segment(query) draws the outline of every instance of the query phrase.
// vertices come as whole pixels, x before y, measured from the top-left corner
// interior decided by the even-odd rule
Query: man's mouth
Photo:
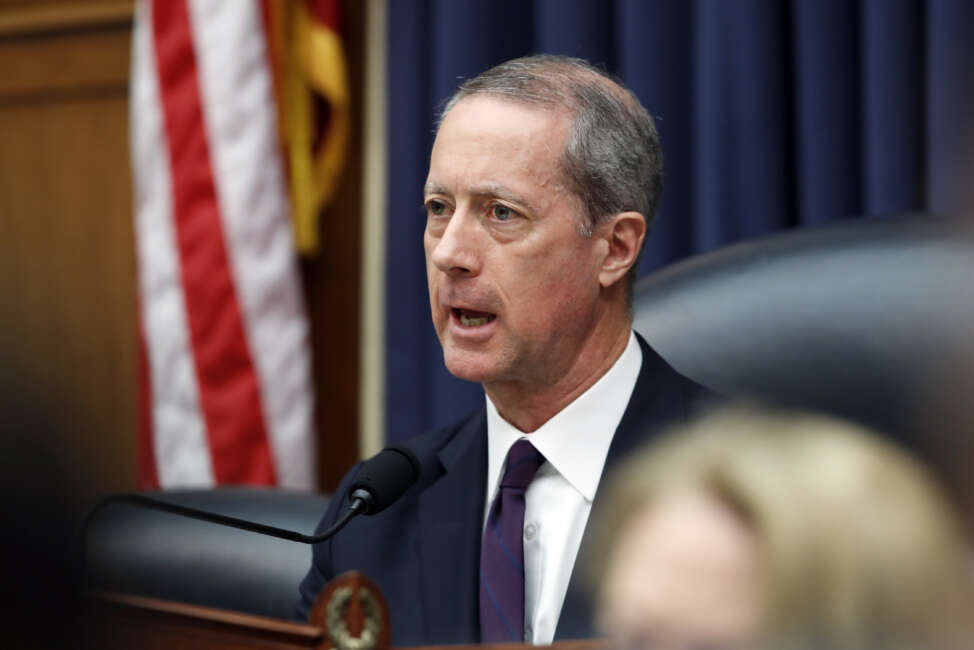
[[[477,327],[485,325],[495,319],[496,315],[494,314],[466,309],[453,308],[452,311],[454,315],[459,321],[462,326],[467,327]]]

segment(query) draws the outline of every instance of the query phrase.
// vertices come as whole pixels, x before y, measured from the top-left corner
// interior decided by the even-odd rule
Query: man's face
[[[495,382],[521,382],[528,386],[555,385],[581,355],[600,315],[599,258],[604,253],[597,237],[584,237],[579,232],[581,204],[563,185],[559,165],[571,122],[566,115],[478,95],[462,100],[445,116],[435,140],[425,192],[427,223],[424,238],[432,316],[449,371],[458,377],[490,385]]]

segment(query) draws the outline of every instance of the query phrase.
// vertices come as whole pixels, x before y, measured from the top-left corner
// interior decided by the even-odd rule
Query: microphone
[[[353,518],[359,514],[373,515],[381,511],[399,499],[419,479],[420,465],[414,453],[406,446],[394,445],[384,449],[364,463],[352,486],[348,508],[335,524],[321,534],[307,535],[293,531],[177,504],[140,494],[125,494],[110,496],[99,503],[88,516],[84,529],[86,530],[98,511],[114,503],[128,503],[221,525],[240,529],[300,543],[313,544],[327,540],[338,532]]]
[[[318,542],[328,539],[340,530],[355,516],[361,513],[371,515],[378,513],[390,505],[406,492],[419,479],[420,463],[411,449],[401,445],[392,445],[384,449],[366,462],[353,483],[349,499],[349,508],[333,526],[316,537]]]
[[[364,514],[372,515],[380,512],[397,500],[405,491],[415,483],[419,476],[420,468],[419,462],[415,455],[409,448],[399,445],[393,445],[386,448],[367,462],[357,476],[352,488],[350,499],[353,503],[360,498],[364,503]]]

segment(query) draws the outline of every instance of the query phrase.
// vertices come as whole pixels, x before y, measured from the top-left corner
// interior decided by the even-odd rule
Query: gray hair
[[[561,108],[571,115],[574,123],[564,152],[563,171],[567,187],[582,201],[587,219],[582,225],[583,233],[590,234],[596,226],[621,212],[634,211],[641,213],[649,225],[654,215],[662,185],[662,153],[655,124],[635,95],[603,71],[580,59],[553,55],[536,55],[507,61],[463,83],[445,105],[441,119],[462,99],[477,95],[487,95],[548,109]]]

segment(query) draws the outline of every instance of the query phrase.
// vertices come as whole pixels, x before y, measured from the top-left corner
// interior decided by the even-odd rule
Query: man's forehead
[[[504,184],[492,182],[481,182],[461,189],[463,192],[475,196],[480,196],[500,198],[516,201],[524,201],[525,199],[522,194]],[[462,188],[452,187],[437,180],[428,180],[424,188],[425,195],[440,194],[452,194]]]
[[[439,195],[453,197],[462,196],[482,200],[499,199],[510,202],[536,212],[541,210],[543,206],[531,198],[527,192],[523,192],[500,183],[489,182],[477,183],[467,186],[461,186],[455,187],[435,181],[428,181],[424,187],[424,197]],[[538,189],[542,187],[550,187],[559,193],[567,191],[560,182],[555,182],[529,187],[529,191]]]
[[[430,159],[430,169],[424,189],[426,197],[437,194],[457,198],[509,200],[530,210],[539,211],[552,199],[567,192],[564,171],[564,149],[570,123],[564,115],[485,94],[464,98],[453,107],[440,126]]]
[[[565,107],[543,105],[521,101],[505,95],[477,94],[460,99],[442,118],[437,128],[434,148],[444,130],[486,134],[497,137],[516,135],[526,136],[535,133],[544,132],[544,142],[554,150],[561,149],[574,121],[574,115]],[[551,133],[548,129],[554,129],[556,133]]]

